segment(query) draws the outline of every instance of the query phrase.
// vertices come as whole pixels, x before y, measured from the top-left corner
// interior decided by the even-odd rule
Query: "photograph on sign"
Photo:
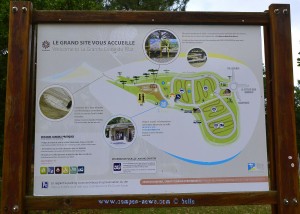
[[[88,25],[39,24],[37,34],[37,59],[34,178],[34,196],[143,194],[260,191],[269,190],[266,139],[261,36],[260,26],[156,25],[125,25],[121,24],[107,25],[102,24]]]

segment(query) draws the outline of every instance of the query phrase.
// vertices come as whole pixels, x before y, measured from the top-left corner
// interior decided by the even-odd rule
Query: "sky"
[[[270,4],[290,4],[291,14],[292,39],[293,59],[293,66],[294,84],[296,85],[298,80],[300,80],[300,67],[297,66],[297,58],[300,58],[298,54],[300,51],[300,1],[298,0],[239,0],[190,0],[187,6],[186,11],[197,11],[232,12],[262,12],[268,9]]]

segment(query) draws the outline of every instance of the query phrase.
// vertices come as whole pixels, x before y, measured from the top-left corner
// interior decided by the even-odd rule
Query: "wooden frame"
[[[24,213],[29,210],[113,208],[129,207],[129,205],[99,205],[98,200],[107,198],[107,196],[34,197],[30,194],[31,176],[31,165],[33,125],[33,113],[32,108],[34,101],[34,55],[31,50],[32,32],[31,27],[39,23],[124,23],[147,24],[187,24],[256,25],[264,27],[267,90],[268,140],[268,153],[270,165],[270,191],[261,192],[190,194],[131,195],[111,196],[115,200],[130,200],[155,199],[160,200],[169,199],[192,198],[195,202],[194,206],[247,205],[262,204],[272,204],[273,213],[300,213],[299,197],[298,168],[294,106],[294,93],[293,85],[290,16],[290,6],[285,4],[275,4],[270,6],[268,11],[257,13],[192,12],[110,12],[94,11],[90,12],[82,11],[33,11],[31,2],[22,2],[18,1],[10,3],[9,48],[7,83],[5,133],[2,197],[1,213]],[[149,207],[184,206],[179,204],[165,205],[145,205],[135,204],[130,207]]]

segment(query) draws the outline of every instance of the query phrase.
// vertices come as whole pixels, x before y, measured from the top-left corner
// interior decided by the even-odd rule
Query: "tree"
[[[8,21],[9,5],[9,1],[1,1],[0,4],[0,176],[1,178],[2,166],[2,154],[4,139],[4,126],[5,104],[5,96],[6,82],[7,58],[8,50],[7,52],[8,34]]]
[[[300,152],[300,80],[298,80],[298,82],[297,86],[294,87],[294,95],[295,107],[295,111],[296,127],[296,136],[297,142],[298,152]]]
[[[147,80],[150,74],[148,73],[143,73],[144,77],[145,75],[146,80]]]
[[[294,94],[295,110],[296,128],[296,137],[297,141],[298,153],[300,152],[300,80],[298,80],[297,84],[294,88]],[[300,58],[297,58],[297,66],[300,66]],[[299,55],[300,53],[300,52],[298,53]]]
[[[153,79],[154,83],[155,83],[158,72],[158,70],[156,69],[149,69],[148,72],[149,72],[153,75]]]
[[[140,0],[125,0],[127,1],[121,0],[104,0],[104,7],[108,10],[149,10],[170,11],[185,11],[186,5],[187,4],[189,0],[163,0],[159,1],[155,0],[146,0],[148,1]]]
[[[300,152],[300,80],[298,80],[298,84],[295,86],[294,87],[294,105],[295,111],[296,129],[296,139],[297,143],[298,153]],[[264,88],[265,106],[266,108],[267,103],[266,92],[266,70],[264,64],[263,67],[263,74]],[[298,66],[300,66],[299,61],[300,63],[300,58],[297,59],[298,63]],[[267,112],[265,108],[265,112],[267,118]]]
[[[133,76],[133,78],[135,81],[136,84],[138,80],[139,80],[140,76]]]
[[[128,82],[124,80],[122,80],[120,81],[123,86],[124,89],[124,85]]]

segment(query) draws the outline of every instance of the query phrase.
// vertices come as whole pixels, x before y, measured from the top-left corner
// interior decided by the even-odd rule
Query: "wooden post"
[[[4,152],[2,196],[2,200],[1,213],[24,213],[24,202],[25,194],[27,165],[26,158],[26,152],[28,144],[28,111],[30,65],[31,21],[32,6],[30,2],[10,2],[10,13],[8,54],[8,70],[7,79],[5,121]]]
[[[277,185],[276,178],[276,164],[274,142],[273,138],[274,134],[273,125],[273,111],[272,104],[273,100],[272,85],[272,65],[271,61],[270,44],[270,30],[269,26],[264,26],[264,38],[265,60],[265,72],[266,76],[265,80],[266,96],[267,100],[266,111],[267,139],[268,160],[269,164],[270,190],[276,190],[276,183]],[[276,213],[278,208],[277,207],[277,203],[276,205],[272,205],[272,213]]]
[[[272,79],[271,83],[273,98],[269,104],[272,105],[273,127],[273,140],[275,148],[276,186],[278,193],[278,201],[277,205],[278,209],[277,213],[292,214],[300,213],[299,197],[298,170],[298,166],[296,140],[295,115],[294,106],[294,89],[293,80],[292,57],[290,13],[290,9],[289,5],[283,4],[274,4],[269,7],[270,25],[270,51]]]

